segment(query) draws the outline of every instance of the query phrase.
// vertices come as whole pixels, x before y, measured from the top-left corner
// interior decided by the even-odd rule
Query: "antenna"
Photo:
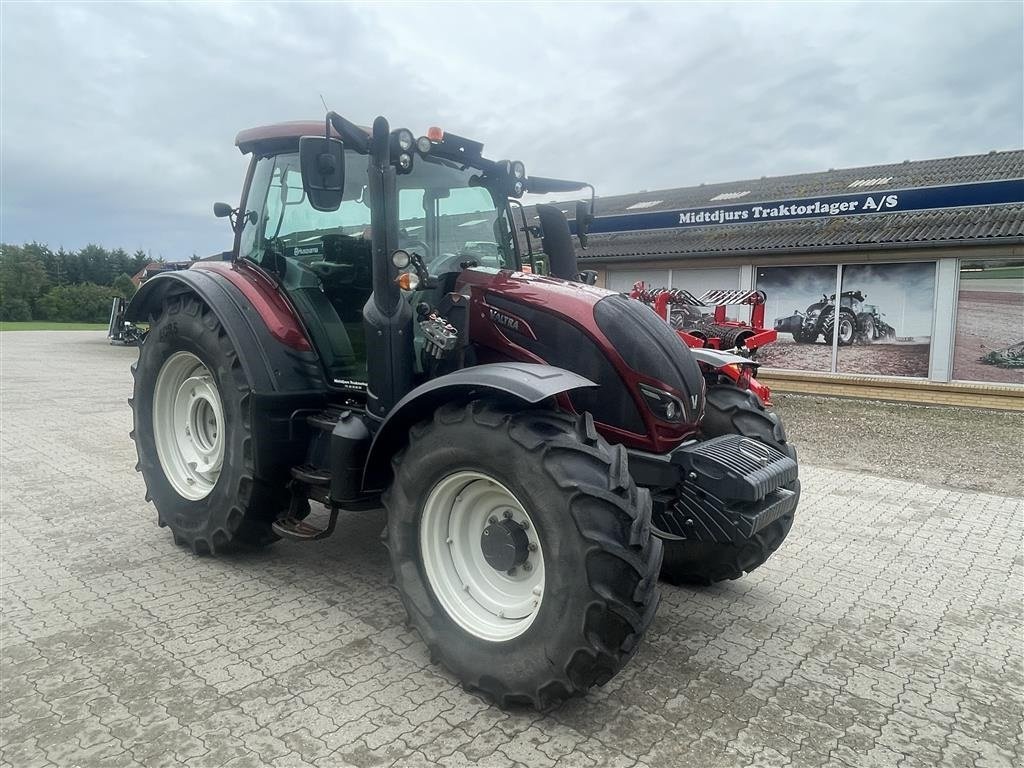
[[[329,107],[327,105],[322,93],[319,95],[324,108],[325,112],[329,112],[331,111]]]

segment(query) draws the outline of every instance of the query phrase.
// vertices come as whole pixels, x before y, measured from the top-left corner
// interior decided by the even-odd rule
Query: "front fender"
[[[391,410],[377,431],[367,457],[363,480],[364,491],[371,492],[382,490],[390,475],[390,458],[405,443],[406,435],[410,427],[428,417],[444,403],[454,400],[485,397],[532,405],[572,389],[599,386],[594,382],[571,371],[540,364],[512,362],[487,364],[465,368],[431,380],[412,390]]]
[[[691,353],[698,363],[702,363],[709,366],[714,370],[718,370],[728,365],[751,365],[755,366],[758,364],[748,358],[731,353],[704,347],[691,349]]]

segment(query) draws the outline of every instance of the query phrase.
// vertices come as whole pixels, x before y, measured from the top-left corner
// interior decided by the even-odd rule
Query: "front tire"
[[[838,346],[847,346],[852,345],[856,337],[856,318],[852,313],[845,311],[840,313],[839,319],[838,342]]]
[[[869,344],[874,342],[878,337],[877,330],[873,319],[869,316],[864,318],[863,324],[862,335],[864,342]]]
[[[780,518],[740,544],[682,539],[655,529],[655,534],[663,539],[664,557],[661,576],[668,583],[708,585],[719,581],[737,579],[760,566],[779,548],[791,529],[794,518],[791,513]],[[701,428],[706,439],[729,434],[738,434],[761,441],[796,460],[796,449],[787,441],[784,428],[777,414],[767,410],[759,398],[751,392],[729,385],[719,385],[707,388],[705,414]],[[798,480],[784,487],[799,494],[800,485]]]
[[[192,294],[168,298],[154,318],[132,371],[135,380],[132,404],[138,465],[146,486],[146,497],[157,508],[159,525],[170,527],[176,543],[190,547],[195,554],[220,553],[233,548],[259,546],[275,540],[270,525],[285,503],[284,487],[277,483],[266,483],[255,475],[249,388],[237,354],[221,323],[210,308]]]
[[[501,706],[526,703],[540,708],[609,681],[636,651],[658,605],[657,576],[661,560],[661,543],[650,535],[651,502],[647,491],[636,487],[628,472],[624,448],[610,446],[595,433],[592,419],[539,410],[511,412],[477,400],[467,406],[447,404],[411,431],[409,446],[393,460],[394,480],[383,499],[389,517],[385,536],[398,589],[410,620],[430,649],[432,658],[447,667],[467,688],[478,690]]]

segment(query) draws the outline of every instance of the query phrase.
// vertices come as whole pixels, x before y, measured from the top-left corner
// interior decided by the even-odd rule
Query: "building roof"
[[[1005,237],[1024,242],[1024,205],[1015,205],[840,217],[755,224],[717,225],[676,230],[670,229],[590,235],[588,249],[579,253],[584,258],[642,257],[646,258],[709,255],[744,252],[800,252],[806,250],[828,250],[870,246],[927,245],[945,242],[950,245],[965,241],[982,241],[1005,242]]]
[[[1024,199],[1012,204],[784,220],[725,224],[591,234],[588,250],[579,252],[582,258],[630,260],[732,253],[771,252],[902,245],[951,244],[967,241],[1024,242]],[[1024,149],[986,154],[897,163],[644,192],[597,198],[596,211],[598,218],[628,214],[646,214],[677,210],[840,195],[879,193],[895,190],[1024,178]],[[559,206],[572,217],[571,203]]]

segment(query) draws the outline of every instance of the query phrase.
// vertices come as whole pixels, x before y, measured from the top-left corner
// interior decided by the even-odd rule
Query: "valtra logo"
[[[491,321],[498,325],[518,333],[522,332],[520,320],[493,308],[489,309]]]

